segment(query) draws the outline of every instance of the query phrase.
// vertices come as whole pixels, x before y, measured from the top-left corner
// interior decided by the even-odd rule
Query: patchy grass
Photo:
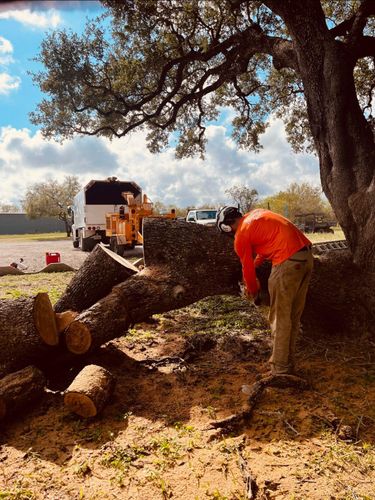
[[[55,303],[61,295],[74,274],[73,272],[67,272],[63,273],[39,273],[37,274],[8,276],[0,277],[0,299],[15,299],[21,297],[26,297],[33,296],[40,292],[48,292],[50,298],[52,303]]]
[[[68,239],[65,232],[55,232],[53,233],[40,233],[22,234],[0,235],[0,241],[5,240],[8,242],[14,240],[18,242],[21,241],[50,241],[55,240]]]
[[[325,242],[339,240],[345,240],[345,236],[342,230],[338,228],[331,228],[334,230],[334,234],[330,233],[306,233],[306,237],[313,243]]]

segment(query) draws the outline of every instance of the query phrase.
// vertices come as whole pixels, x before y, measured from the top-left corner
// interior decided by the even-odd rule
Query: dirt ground
[[[10,236],[9,239],[0,239],[0,266],[4,266],[9,265],[12,261],[19,262],[19,258],[23,258],[28,268],[27,273],[39,271],[46,266],[46,252],[60,252],[61,262],[69,265],[77,270],[89,254],[73,247],[71,238],[33,241],[13,239]],[[127,252],[127,256],[131,256],[142,254],[142,248],[138,247],[132,251]]]
[[[270,349],[270,339],[265,312],[240,298],[216,297],[201,301],[182,310],[154,316],[151,323],[138,325],[125,336],[108,344],[90,361],[110,369],[117,378],[116,390],[111,402],[99,417],[86,421],[68,413],[63,406],[60,393],[80,369],[81,359],[72,370],[53,369],[48,373],[50,392],[43,401],[15,419],[4,423],[0,433],[0,499],[111,499],[244,500],[251,497],[245,489],[246,474],[251,475],[253,499],[357,499],[375,499],[375,377],[374,342],[369,339],[315,338],[304,334],[299,345],[299,368],[311,384],[311,389],[302,392],[295,389],[267,389],[249,420],[229,436],[223,436],[209,427],[211,423],[240,411],[246,401],[243,384],[252,384],[266,368]],[[31,295],[37,290],[54,286],[53,301],[57,299],[71,276],[65,274],[52,284],[50,275],[0,278],[1,296]]]

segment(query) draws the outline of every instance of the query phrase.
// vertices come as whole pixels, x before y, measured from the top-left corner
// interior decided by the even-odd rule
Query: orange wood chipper
[[[106,237],[109,238],[110,249],[118,254],[122,256],[127,248],[133,248],[138,244],[143,244],[142,227],[143,218],[157,217],[167,219],[176,219],[176,212],[174,208],[168,213],[160,215],[154,215],[153,210],[153,204],[145,194],[140,197],[134,197],[134,194],[130,192],[123,192],[124,204],[120,206],[117,212],[106,214]]]

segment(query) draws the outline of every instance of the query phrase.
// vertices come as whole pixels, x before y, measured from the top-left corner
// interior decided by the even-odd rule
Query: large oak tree
[[[135,130],[147,127],[149,146],[153,152],[167,145],[170,134],[179,138],[176,155],[181,156],[202,152],[205,144],[205,124],[216,118],[224,105],[235,109],[233,135],[241,147],[259,149],[259,138],[272,112],[284,118],[289,139],[296,150],[311,146],[319,157],[322,186],[343,228],[356,262],[375,269],[375,148],[374,144],[375,32],[375,0],[122,0],[104,0],[108,14],[103,19],[90,22],[82,36],[67,31],[55,31],[44,39],[39,58],[45,69],[34,77],[47,96],[33,115],[34,124],[42,125],[45,137],[67,138],[75,134],[121,137]]]

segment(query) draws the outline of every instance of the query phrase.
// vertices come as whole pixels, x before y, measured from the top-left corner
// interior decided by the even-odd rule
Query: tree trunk
[[[185,222],[151,219],[144,221],[144,256],[146,268],[115,287],[112,292],[77,317],[66,330],[65,337],[67,348],[75,354],[81,354],[125,333],[128,326],[148,318],[153,314],[183,307],[210,295],[225,294],[235,294],[239,292],[238,282],[241,278],[241,268],[240,263],[233,249],[233,239],[218,233],[215,229]]]
[[[358,102],[353,75],[356,57],[350,45],[336,40],[328,30],[320,3],[315,0],[307,0],[303,2],[266,0],[266,4],[284,19],[293,40],[293,46],[297,54],[298,70],[303,82],[310,126],[319,157],[322,186],[344,231],[355,261],[361,268],[375,271],[375,254],[373,250],[375,238],[375,148],[374,135],[369,124],[366,120]]]
[[[333,251],[314,259],[314,269],[308,293],[305,310],[302,317],[303,328],[311,332],[330,334],[352,334],[358,337],[374,332],[375,316],[375,296],[373,292],[375,288],[375,277],[374,273],[368,273],[353,263],[351,254],[347,251]]]
[[[64,399],[65,406],[71,411],[85,418],[93,417],[100,413],[109,399],[113,392],[115,380],[112,374],[102,367],[95,365],[88,365],[79,373],[65,392]]]
[[[30,405],[37,400],[43,395],[46,382],[45,378],[42,372],[33,366],[29,366],[21,370],[6,376],[0,380],[0,419],[22,410],[28,410]]]
[[[12,300],[5,299],[0,301],[0,373],[9,373],[9,369],[16,369],[29,363],[42,354],[46,353],[49,346],[56,346],[59,341],[54,312],[47,293],[39,293],[35,297]]]
[[[55,305],[55,311],[60,313],[69,310],[79,312],[87,309],[109,293],[113,286],[125,280],[138,272],[138,269],[125,259],[119,256],[99,243],[86,259],[69,284],[65,292]]]

